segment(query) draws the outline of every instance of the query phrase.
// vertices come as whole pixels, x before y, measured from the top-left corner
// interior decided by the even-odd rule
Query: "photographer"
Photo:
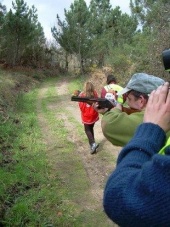
[[[144,123],[139,126],[133,138],[124,148],[119,155],[116,168],[109,178],[104,191],[104,209],[108,216],[115,222],[121,226],[129,226],[133,227],[140,226],[144,227],[148,226],[158,226],[169,227],[170,223],[170,218],[169,214],[170,210],[170,151],[170,146],[168,145],[165,150],[165,155],[158,154],[159,151],[165,143],[166,137],[166,132],[170,130],[170,100],[169,83],[166,83],[151,94],[144,116]]]
[[[135,134],[128,144],[123,148],[119,155],[116,168],[108,179],[104,192],[104,197],[103,201],[104,209],[110,219],[122,227],[168,227],[170,226],[170,145],[170,140],[166,141],[166,134],[170,129],[170,94],[169,83],[167,82],[151,93],[144,115],[143,123],[138,127]],[[169,59],[169,66],[170,64],[170,57]]]

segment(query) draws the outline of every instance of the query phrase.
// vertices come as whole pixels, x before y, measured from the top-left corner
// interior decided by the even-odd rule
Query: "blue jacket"
[[[170,227],[170,146],[166,148],[165,155],[157,154],[161,148],[165,144],[166,136],[163,130],[157,125],[150,123],[143,123],[138,127],[134,136],[128,144],[121,151],[117,161],[117,167],[110,176],[105,186],[103,202],[104,209],[109,218],[120,226],[123,227]]]

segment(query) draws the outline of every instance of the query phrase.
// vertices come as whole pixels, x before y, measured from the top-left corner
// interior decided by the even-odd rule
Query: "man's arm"
[[[114,145],[123,147],[124,146],[128,143],[133,136],[135,132],[138,125],[142,123],[143,119],[144,112],[137,112],[130,115],[126,114],[128,113],[123,112],[119,109],[117,108],[115,108],[105,113],[102,118],[101,123],[102,131],[107,140],[108,140]]]
[[[168,155],[168,161],[166,155],[156,155],[165,142],[165,133],[159,126],[149,123],[144,123],[138,127],[138,129],[132,140],[124,147],[119,156],[117,166],[107,181],[104,193],[103,203],[105,211],[109,218],[121,226],[167,226],[170,222],[170,217],[167,218],[166,214],[170,212],[170,201],[169,197],[170,191],[170,175],[169,171],[170,165],[170,158]]]

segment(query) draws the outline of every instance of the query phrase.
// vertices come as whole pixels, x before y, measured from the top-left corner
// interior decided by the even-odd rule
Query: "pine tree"
[[[29,50],[35,50],[35,48],[45,42],[43,30],[39,22],[38,23],[38,18],[36,13],[37,11],[33,5],[30,9],[24,1],[25,0],[16,0],[16,3],[12,2],[12,6],[13,10],[9,9],[11,10],[6,14],[5,18],[5,22],[3,27],[3,31],[5,35],[4,43],[3,48],[4,46],[4,51],[3,53],[7,63],[13,66],[18,65],[20,65],[24,63],[24,56],[28,56],[28,52],[31,56],[33,52]]]
[[[57,14],[58,25],[53,27],[51,30],[53,35],[53,36],[63,49],[69,54],[74,54],[78,59],[80,66],[80,71],[83,72],[84,70],[84,65],[88,56],[90,48],[90,44],[91,40],[90,39],[88,26],[87,22],[89,17],[89,14],[87,6],[84,0],[76,0],[71,4],[70,9],[70,10],[66,11],[65,9],[65,21],[61,22],[60,18]]]

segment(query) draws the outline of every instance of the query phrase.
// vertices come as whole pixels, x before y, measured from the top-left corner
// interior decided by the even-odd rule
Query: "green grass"
[[[81,77],[77,77],[79,78],[75,78],[75,79],[70,81],[68,89],[69,89],[69,93],[72,94],[74,90],[78,90],[82,91],[83,90],[83,86],[86,78],[84,77],[85,78]]]
[[[56,79],[51,79],[44,82],[47,90],[40,104],[40,110],[45,120],[47,125],[45,133],[43,132],[38,120],[37,103],[39,93],[41,88],[37,88],[23,95],[19,95],[16,101],[16,107],[13,112],[9,113],[9,119],[3,123],[0,129],[0,149],[1,147],[0,159],[0,225],[12,227],[24,226],[29,227],[39,226],[46,227],[56,226],[71,227],[87,226],[91,227],[103,225],[104,215],[101,210],[97,210],[91,211],[82,207],[82,200],[85,204],[89,194],[89,187],[90,183],[85,170],[83,164],[79,155],[75,154],[75,144],[68,139],[69,133],[65,126],[64,120],[61,116],[65,113],[68,117],[68,120],[74,123],[77,131],[80,135],[83,142],[87,138],[84,134],[82,125],[75,121],[73,117],[64,109],[59,105],[61,97],[57,96],[56,85]],[[69,90],[80,87],[81,82],[76,78],[75,83],[71,82]],[[47,136],[50,140],[47,147],[44,141]],[[56,108],[49,108],[52,104]]]
[[[38,194],[42,184],[47,181],[47,164],[45,156],[45,147],[41,140],[41,135],[37,120],[35,109],[36,92],[30,92],[23,96],[19,96],[17,100],[17,111],[14,113],[10,113],[10,117],[9,120],[2,124],[0,131],[1,137],[1,155],[0,164],[1,168],[0,181],[0,198],[1,204],[0,209],[1,217],[0,221],[2,225],[9,226],[24,226],[28,222],[37,219],[32,205],[36,203],[36,200],[30,199],[29,193]]]
[[[64,147],[61,152],[57,154],[58,160],[58,165],[62,165],[61,156],[69,170],[63,174],[63,170],[58,168],[57,173],[53,171],[53,166],[49,164],[46,155],[47,148],[42,141],[43,136],[41,133],[37,118],[36,103],[38,89],[24,95],[20,95],[16,102],[16,113],[10,113],[10,119],[3,124],[0,130],[1,136],[1,146],[2,152],[0,156],[0,163],[1,167],[0,172],[0,200],[1,204],[0,209],[1,213],[0,220],[1,225],[6,226],[73,226],[76,221],[75,215],[79,209],[80,209],[76,203],[69,202],[78,195],[69,191],[74,192],[74,186],[77,185],[79,191],[81,184],[81,190],[87,189],[88,185],[83,185],[84,181],[77,179],[77,173],[81,175],[81,179],[85,178],[85,174],[82,170],[82,166],[77,157],[76,156],[74,162],[70,162],[70,158],[73,154],[74,148],[74,144],[68,141],[65,147],[67,131],[63,126],[63,121],[55,117],[55,113],[46,108],[48,104],[53,101],[54,91],[54,87],[50,87],[46,95],[46,99],[42,103],[42,109],[45,116],[51,129],[52,136],[57,137],[60,142],[56,144],[59,147]],[[61,113],[63,110],[59,108],[57,112]],[[68,171],[72,168],[72,172]],[[72,183],[68,183],[71,179]],[[67,186],[69,184],[69,189]]]

